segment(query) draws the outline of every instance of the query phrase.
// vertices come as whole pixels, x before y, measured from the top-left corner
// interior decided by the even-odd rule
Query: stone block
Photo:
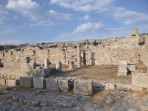
[[[46,85],[44,77],[34,77],[33,80],[33,86],[34,88],[38,88],[42,89],[45,88]]]
[[[62,70],[62,66],[61,62],[58,61],[56,64],[56,69],[60,71]]]
[[[31,77],[20,77],[20,85],[24,87],[32,88],[33,86],[33,78]]]
[[[132,85],[135,86],[139,87],[148,88],[148,74],[146,73],[139,73],[135,74],[132,74]]]
[[[0,85],[6,85],[6,79],[0,78]]]
[[[106,83],[105,84],[105,89],[108,90],[115,90],[116,88],[116,84],[111,82],[110,83],[108,82]]]
[[[125,60],[120,60],[119,63],[119,65],[127,65],[127,61]]]
[[[118,70],[118,72],[127,72],[127,66],[125,65],[119,65]]]
[[[35,76],[38,77],[45,77],[49,75],[50,70],[48,69],[37,69],[35,72]]]
[[[73,61],[69,61],[69,70],[74,70],[74,62]]]
[[[16,80],[6,79],[6,86],[15,86],[19,85],[19,80]]]
[[[128,65],[127,67],[128,71],[133,72],[137,69],[136,68],[135,65]]]
[[[73,87],[72,80],[64,78],[57,78],[58,80],[58,86],[61,92],[69,92]]]
[[[127,74],[127,65],[119,65],[118,70],[117,76],[126,76]]]
[[[127,91],[131,91],[132,89],[132,85],[130,84],[120,83],[116,83],[116,89],[121,90]]]
[[[93,93],[96,93],[104,89],[105,87],[105,83],[100,81],[94,80],[93,81]]]
[[[48,58],[44,58],[44,68],[47,69],[49,68],[49,59]]]
[[[74,80],[74,93],[84,95],[89,95],[93,94],[92,87],[92,80],[76,79],[78,80]]]
[[[49,77],[51,78],[46,78],[46,89],[50,90],[51,91],[59,92],[58,81],[58,79],[54,77]]]

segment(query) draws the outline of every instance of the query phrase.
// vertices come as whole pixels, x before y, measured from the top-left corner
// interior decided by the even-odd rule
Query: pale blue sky
[[[148,33],[148,0],[0,0],[0,44],[13,44],[28,43],[41,42],[64,41],[74,41],[86,39],[96,39],[110,37],[115,37],[120,36],[127,35],[131,32],[134,27],[138,27],[141,34],[142,33]]]

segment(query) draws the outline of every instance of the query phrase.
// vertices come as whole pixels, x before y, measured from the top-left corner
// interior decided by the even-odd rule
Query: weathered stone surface
[[[104,89],[105,87],[105,82],[97,81],[98,80],[93,80],[93,93],[95,93]]]
[[[131,36],[135,36],[139,34],[138,28],[136,28],[138,27],[134,28],[132,32],[131,31]]]
[[[92,80],[76,79],[78,80],[74,80],[74,93],[79,94],[85,95],[89,95],[93,94],[92,89]]]
[[[47,69],[49,68],[49,59],[48,58],[44,58],[44,68]]]
[[[21,59],[23,63],[30,63],[30,57],[26,56],[28,57],[25,57]]]
[[[0,78],[0,85],[6,85],[6,79],[2,78]]]
[[[128,65],[127,67],[128,71],[133,72],[136,70],[136,66],[134,65]]]
[[[131,91],[132,89],[132,85],[130,84],[120,83],[116,83],[116,89],[121,90],[127,91]]]
[[[62,70],[62,65],[60,61],[57,61],[56,65],[56,69],[60,71]]]
[[[45,88],[46,85],[44,84],[46,84],[45,81],[44,77],[34,77],[33,80],[33,87],[36,88],[41,88],[41,89]]]
[[[118,71],[117,76],[126,76],[127,74],[127,62],[124,60],[120,60],[122,61],[119,61]]]
[[[38,77],[45,77],[49,75],[50,70],[48,69],[37,69],[35,72],[35,76]]]
[[[132,74],[132,85],[135,86],[146,88],[148,88],[148,74],[146,73],[139,73],[135,74]]]
[[[95,54],[93,50],[91,53],[91,65],[94,65],[95,63]]]
[[[78,68],[82,66],[81,57],[81,52],[79,44],[77,47],[77,66]]]
[[[69,70],[74,70],[74,62],[73,61],[69,61]]]
[[[66,78],[57,78],[58,80],[58,86],[60,90],[60,91],[65,92],[69,92],[72,88],[73,84],[71,84],[71,80]]]
[[[119,65],[127,65],[127,61],[125,60],[120,60],[119,63]]]
[[[6,86],[14,86],[19,85],[19,81],[17,80],[6,79]]]
[[[108,90],[115,90],[116,88],[116,84],[112,82],[107,82],[109,83],[105,83],[105,89]]]
[[[58,79],[54,77],[49,77],[51,78],[46,78],[46,89],[50,90],[51,91],[59,92],[58,81]]]
[[[20,77],[20,85],[24,87],[31,87],[29,88],[33,87],[33,77]]]

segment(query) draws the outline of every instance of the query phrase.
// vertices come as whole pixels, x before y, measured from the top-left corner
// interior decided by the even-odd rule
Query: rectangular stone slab
[[[58,86],[61,92],[69,92],[73,87],[72,80],[67,78],[57,78],[58,80]]]
[[[132,74],[132,85],[135,86],[146,88],[148,88],[148,73],[138,73],[136,74]]]
[[[6,80],[2,78],[0,78],[0,85],[6,85]]]
[[[6,86],[15,86],[19,85],[19,80],[16,80],[6,79]]]
[[[44,77],[34,77],[33,80],[33,86],[34,88],[38,88],[42,89],[45,88],[46,85],[44,84],[46,84],[45,81]]]
[[[134,65],[128,65],[128,67],[127,67],[129,71],[134,72],[136,70],[136,66]]]
[[[74,80],[74,93],[84,95],[89,95],[93,94],[92,87],[92,80],[76,79],[78,80]]]
[[[20,77],[20,85],[24,87],[32,88],[33,86],[33,78],[31,77]]]
[[[51,91],[59,92],[60,91],[58,85],[58,79],[54,77],[49,77],[51,78],[46,78],[46,89],[47,89]]]

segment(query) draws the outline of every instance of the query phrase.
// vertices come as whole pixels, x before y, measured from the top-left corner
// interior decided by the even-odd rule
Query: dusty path
[[[83,66],[82,68],[78,68],[73,71],[68,71],[68,67],[67,66],[63,66],[62,68],[63,72],[63,75],[61,76],[67,76],[78,77],[86,79],[93,79],[103,81],[117,82],[130,83],[131,83],[131,74],[128,75],[124,77],[117,77],[117,66]],[[54,67],[53,65],[52,67]]]

